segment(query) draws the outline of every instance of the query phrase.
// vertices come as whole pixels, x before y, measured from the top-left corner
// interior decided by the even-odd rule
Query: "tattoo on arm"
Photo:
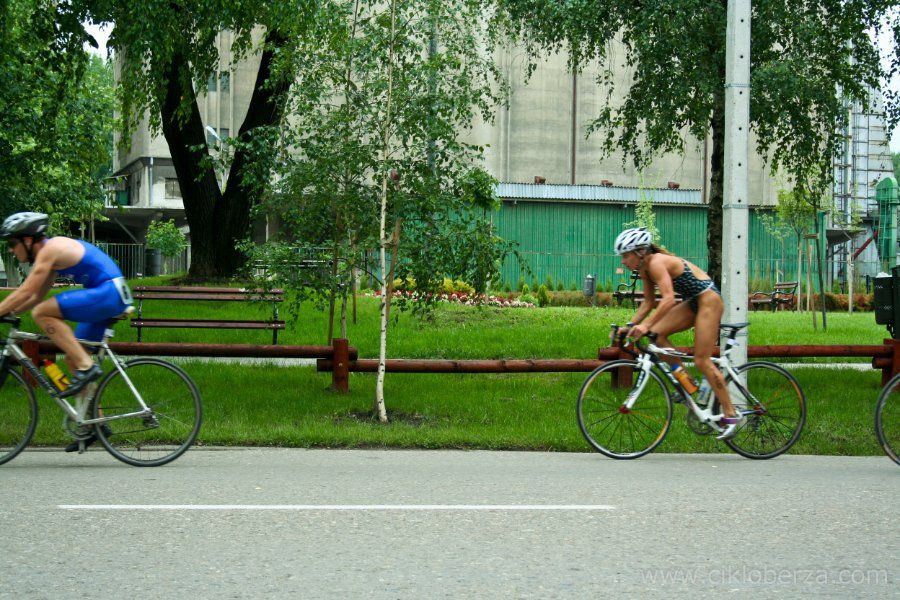
[[[49,335],[53,335],[55,332],[55,328],[51,326],[46,329],[46,333]]]

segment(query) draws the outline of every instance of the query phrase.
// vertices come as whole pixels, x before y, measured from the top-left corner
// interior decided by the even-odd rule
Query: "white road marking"
[[[376,505],[254,505],[226,504],[218,505],[184,504],[180,505],[172,504],[122,504],[96,505],[87,504],[83,505],[57,505],[63,510],[112,511],[184,511],[188,510],[199,511],[297,511],[598,511],[614,510],[614,506],[604,505],[439,505]]]

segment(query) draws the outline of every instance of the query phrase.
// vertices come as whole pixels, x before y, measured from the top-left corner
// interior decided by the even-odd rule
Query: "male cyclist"
[[[21,212],[9,216],[0,226],[0,238],[8,241],[9,247],[20,262],[33,265],[24,282],[0,303],[0,314],[20,313],[33,307],[32,316],[37,324],[64,353],[72,376],[70,385],[60,393],[60,397],[67,397],[77,394],[88,384],[101,376],[102,372],[76,338],[100,342],[111,318],[121,314],[132,302],[131,292],[119,268],[111,258],[95,246],[87,242],[66,237],[46,237],[49,219],[45,213]],[[85,289],[67,291],[46,299],[47,294],[57,276],[70,277]],[[74,332],[64,320],[79,322]]]

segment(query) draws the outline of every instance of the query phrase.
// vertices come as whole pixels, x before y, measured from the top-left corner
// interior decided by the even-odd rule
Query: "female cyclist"
[[[643,283],[643,301],[631,321],[627,324],[629,336],[637,340],[651,331],[657,334],[659,345],[671,346],[667,336],[695,327],[694,363],[710,384],[723,410],[723,419],[719,422],[726,427],[717,439],[726,439],[733,436],[742,418],[735,410],[722,374],[711,361],[711,355],[717,341],[724,304],[717,288],[707,273],[688,261],[667,252],[653,243],[652,235],[644,228],[631,228],[622,232],[615,240],[614,249],[625,268],[638,271]],[[659,289],[661,299],[657,307],[654,286]],[[683,302],[676,304],[675,293],[681,294]],[[677,359],[664,356],[665,361],[675,364]],[[655,306],[656,312],[650,314]]]

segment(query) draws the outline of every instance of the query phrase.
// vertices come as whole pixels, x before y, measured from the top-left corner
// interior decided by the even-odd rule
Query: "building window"
[[[218,142],[213,131],[210,131],[209,127],[205,128],[207,145],[211,146],[215,146]]]
[[[170,178],[165,179],[165,197],[167,198],[178,199],[182,198],[179,184],[178,179]]]
[[[230,134],[230,130],[226,128],[220,128],[218,131],[220,137],[223,141],[229,138]]]
[[[228,92],[230,89],[230,72],[219,72],[219,90],[223,92]]]
[[[213,92],[217,91],[216,73],[210,73],[208,80],[207,88],[208,86],[208,91]]]

